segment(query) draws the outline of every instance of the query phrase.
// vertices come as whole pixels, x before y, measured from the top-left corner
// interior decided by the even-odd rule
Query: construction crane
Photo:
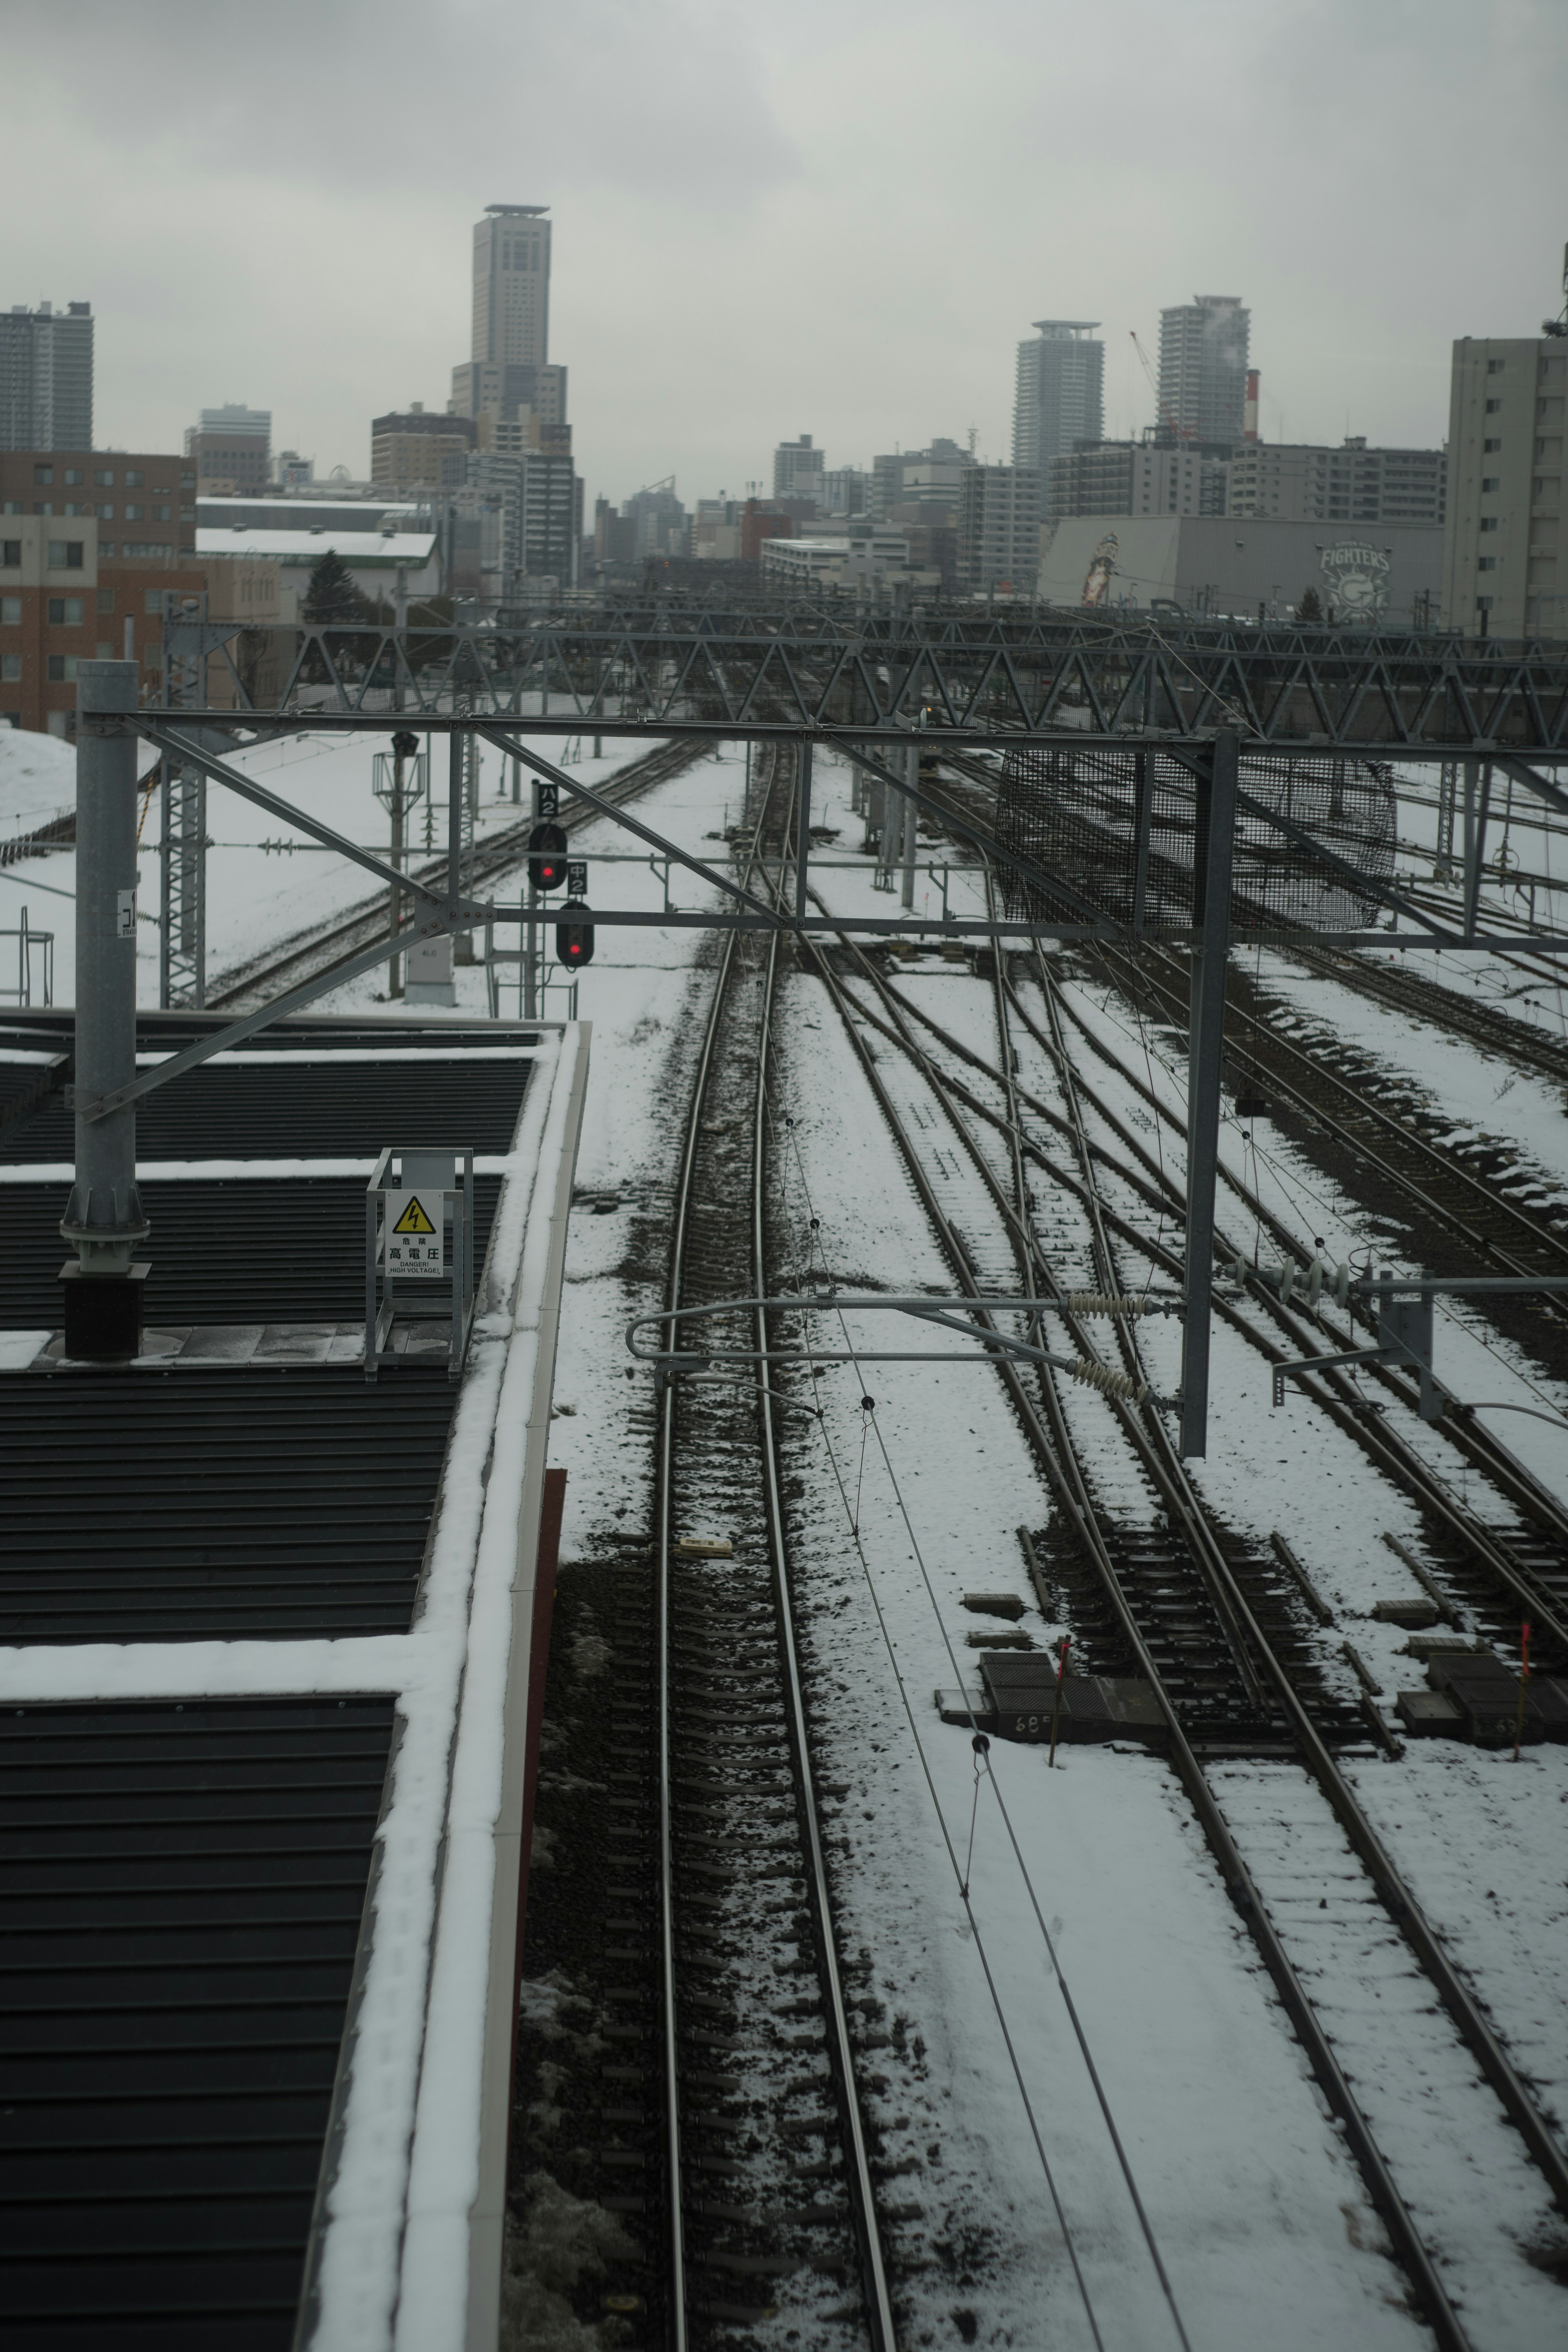
[[[1162,398],[1155,371],[1135,331],[1130,331],[1139,360],[1147,379],[1160,415],[1173,437],[1179,440],[1194,438],[1194,428],[1180,426]]]

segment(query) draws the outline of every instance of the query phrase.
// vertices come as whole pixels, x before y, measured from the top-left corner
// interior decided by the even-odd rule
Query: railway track
[[[1536,1024],[1526,1023],[1401,963],[1377,963],[1369,957],[1303,945],[1290,948],[1291,960],[1319,979],[1334,981],[1413,1019],[1465,1038],[1486,1054],[1568,1087],[1568,1039],[1554,1039]]]
[[[207,992],[208,1008],[248,1011],[269,996],[316,977],[328,975],[386,931],[386,891],[359,902],[339,918],[286,942],[282,948],[222,975]],[[595,788],[600,797],[622,806],[708,755],[706,741],[678,739],[629,763]],[[467,868],[469,887],[476,887],[517,866],[525,855],[531,821],[510,824],[476,845]],[[447,869],[445,859],[410,869],[416,879],[445,888]],[[584,806],[563,814],[559,821],[568,835],[596,819],[599,812]]]
[[[1101,1492],[1108,1472],[1087,1473],[1078,1435],[1083,1416],[1106,1407],[1004,1362],[997,1367],[1059,1512],[1032,1545],[1051,1616],[1063,1598],[1100,1672],[1128,1663],[1154,1690],[1173,1759],[1240,1914],[1253,1935],[1440,2343],[1458,2352],[1473,2339],[1455,2296],[1473,2310],[1485,2303],[1478,2281],[1498,2262],[1498,2217],[1568,2208],[1568,2163],[1535,2100],[1373,1828],[1344,1767],[1347,1709],[1262,1561],[1244,1557],[1158,1435],[1156,1415],[1112,1400],[1133,1465],[1120,1474],[1121,1513],[1140,1489],[1164,1512],[1141,1514],[1154,1570],[1141,1577]],[[1101,1189],[1109,1154],[1093,1132],[1049,995],[1036,1037],[1051,1046],[1029,1099],[1048,1114],[1048,1145],[1042,1150],[1020,1096],[1012,1033],[1016,993],[997,962],[994,1056],[931,1050],[908,1003],[846,936],[840,952],[859,984],[852,989],[828,956],[817,965],[959,1284],[983,1312],[984,1294],[1027,1288],[1058,1306],[1050,1322],[1083,1354],[1096,1342],[1060,1303],[1068,1288],[1125,1289],[1121,1244],[1149,1245]],[[1468,2152],[1483,2143],[1507,2188],[1486,2223],[1454,2200],[1434,2202],[1420,2138],[1403,2124],[1415,2096],[1431,2125],[1440,2123]],[[1383,2047],[1356,2013],[1368,1975],[1399,1990],[1400,2047]],[[1224,1735],[1245,1711],[1265,1755],[1281,1732],[1289,1763],[1227,1762]],[[1131,1326],[1114,1326],[1130,1380],[1143,1370]],[[1069,1181],[1044,1203],[1028,1181],[1042,1166]],[[1098,1610],[1076,1615],[1084,1584],[1098,1588]],[[943,1127],[968,1167],[933,1139]],[[1431,1477],[1413,1454],[1405,1471]],[[1063,1563],[1077,1554],[1077,1590]]]
[[[658,1405],[653,1559],[622,1570],[614,1659],[621,1698],[620,1794],[606,1956],[621,1971],[608,1996],[622,2006],[624,2104],[607,2110],[620,2162],[644,2184],[629,2203],[654,2223],[647,2304],[675,2352],[774,2315],[818,2342],[893,2351],[896,2326],[875,2194],[873,2146],[857,2089],[856,2025],[838,1955],[825,1854],[824,1809],[836,1796],[815,1780],[768,1391],[677,1384]],[[721,950],[685,1125],[665,1304],[763,1294],[764,1105],[778,947],[731,933]],[[778,852],[788,824],[789,761],[768,761],[748,866]]]

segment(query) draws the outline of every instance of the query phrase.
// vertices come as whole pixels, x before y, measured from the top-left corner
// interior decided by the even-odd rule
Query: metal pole
[[[404,758],[402,752],[395,750],[390,817],[391,821],[390,862],[395,868],[401,870],[405,827],[404,795]],[[389,889],[388,919],[390,936],[395,942],[402,919],[402,895],[395,884]],[[388,998],[393,1001],[402,994],[400,954],[394,944],[388,965]]]
[[[75,1022],[75,1181],[59,1230],[78,1260],[64,1270],[66,1353],[110,1359],[133,1358],[140,1347],[142,1276],[132,1276],[132,1249],[150,1232],[136,1184],[136,1120],[133,1104],[96,1120],[83,1117],[83,1108],[136,1076],[136,736],[121,717],[138,707],[135,663],[83,660],[78,669],[76,1012]]]
[[[1134,822],[1135,835],[1131,918],[1134,933],[1142,933],[1145,918],[1151,834],[1151,756],[1146,751],[1134,753],[1134,773],[1135,793]]]
[[[795,868],[795,910],[797,917],[804,918],[809,909],[807,898],[813,765],[813,746],[809,738],[803,738],[799,745],[797,772]]]
[[[1492,763],[1479,764],[1479,794],[1477,789],[1479,762],[1466,761],[1464,821],[1465,852],[1463,934],[1468,940],[1476,934],[1492,775]]]
[[[1205,1454],[1215,1189],[1233,848],[1237,775],[1237,737],[1228,730],[1216,736],[1207,778],[1196,779],[1194,844],[1194,916],[1189,1045],[1185,1294],[1180,1454],[1188,1458]]]
[[[174,920],[173,889],[174,828],[176,772],[169,756],[165,754],[160,764],[160,965],[159,1008],[170,1009],[173,1003],[173,950]]]
[[[540,1018],[537,966],[539,932],[534,915],[539,898],[531,875],[528,890],[529,919],[525,928],[523,973],[523,997],[521,1012],[524,1021]],[[533,824],[540,823],[540,785],[538,777],[531,779]]]
[[[1438,800],[1436,867],[1438,877],[1445,880],[1451,879],[1454,861],[1454,839],[1458,767],[1458,761],[1443,761],[1440,766]]]
[[[903,812],[901,904],[905,909],[912,910],[913,903],[917,846],[918,806],[913,795],[919,787],[919,740],[910,745],[905,755],[905,772],[912,791],[905,799]]]

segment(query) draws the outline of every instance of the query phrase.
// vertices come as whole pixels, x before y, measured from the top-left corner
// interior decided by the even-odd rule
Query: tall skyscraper
[[[1208,297],[1162,311],[1159,381],[1160,427],[1183,438],[1209,443],[1237,443],[1244,437],[1250,315],[1238,297]]]
[[[1103,437],[1103,344],[1093,338],[1099,322],[1046,320],[1035,322],[1037,340],[1018,345],[1013,442],[1013,467],[1038,476],[1042,515],[1049,515],[1050,461],[1071,452],[1078,440],[1098,441]]]
[[[567,583],[575,580],[583,495],[571,454],[566,367],[548,362],[552,226],[547,205],[489,205],[473,232],[473,285],[470,359],[453,369],[449,414],[473,421],[476,446],[468,457],[466,488],[452,501],[458,521],[496,509],[503,516],[495,566],[479,565],[474,577],[491,570],[496,577],[479,592],[507,601],[519,575],[550,574]]]
[[[491,205],[475,227],[471,357],[474,362],[541,368],[547,362],[551,237],[548,206]]]
[[[0,314],[0,448],[10,450],[90,450],[92,446],[93,368],[93,321],[89,302],[71,302],[63,313],[46,301],[34,312],[20,305]]]
[[[475,419],[487,415],[511,424],[521,409],[531,413],[544,426],[563,427],[566,420],[566,370],[547,363],[552,229],[547,206],[492,205],[474,228],[471,360],[453,370],[451,406],[456,414]]]

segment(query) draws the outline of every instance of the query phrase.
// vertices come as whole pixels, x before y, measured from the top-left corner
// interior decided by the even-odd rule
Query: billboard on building
[[[1336,522],[1209,517],[1097,517],[1066,518],[1043,536],[1037,594],[1045,604],[1085,610],[1178,610],[1192,616],[1289,619],[1299,611],[1308,590],[1314,592],[1323,620],[1396,626],[1426,625],[1436,618],[1443,532],[1437,525],[1382,525],[1361,528]]]

